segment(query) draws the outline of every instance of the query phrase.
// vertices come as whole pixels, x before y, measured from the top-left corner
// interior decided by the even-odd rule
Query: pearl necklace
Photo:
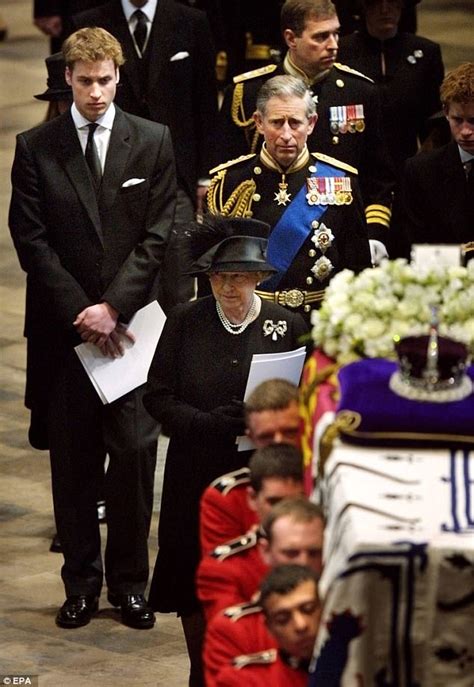
[[[239,324],[232,323],[226,316],[219,302],[216,299],[216,308],[219,319],[224,327],[230,334],[237,335],[241,334],[257,316],[258,312],[257,312],[259,304],[259,298],[254,293],[252,303],[243,321]]]

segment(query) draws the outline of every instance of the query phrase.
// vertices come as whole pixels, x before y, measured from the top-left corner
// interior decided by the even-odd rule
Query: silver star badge
[[[315,245],[318,248],[324,253],[332,244],[334,240],[334,235],[331,229],[326,227],[325,223],[321,223],[318,229],[314,233],[311,240]]]
[[[323,281],[328,278],[329,274],[334,270],[333,265],[327,257],[323,256],[316,261],[311,269],[311,271],[319,281]]]

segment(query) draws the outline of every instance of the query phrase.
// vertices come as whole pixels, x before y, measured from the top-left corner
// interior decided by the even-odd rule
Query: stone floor
[[[46,687],[147,686],[182,687],[187,684],[187,658],[179,622],[169,614],[160,616],[153,631],[141,632],[125,628],[105,602],[97,617],[89,626],[73,631],[61,630],[54,625],[54,614],[64,598],[60,574],[61,557],[48,551],[49,542],[54,529],[51,504],[49,466],[46,454],[30,449],[26,437],[28,417],[23,406],[25,351],[22,335],[24,280],[12,248],[7,228],[7,212],[10,193],[9,174],[13,154],[15,134],[40,122],[45,112],[45,105],[31,98],[32,94],[44,91],[45,76],[44,59],[48,50],[47,42],[31,25],[31,3],[24,0],[0,0],[0,11],[9,26],[8,40],[0,44],[0,265],[0,472],[0,685],[5,675],[37,676],[36,684]],[[448,70],[462,61],[474,59],[473,0],[423,0],[419,13],[419,33],[440,42]],[[158,510],[164,447],[161,448],[156,484],[156,506]],[[150,560],[155,560],[157,511],[155,511],[150,543]]]

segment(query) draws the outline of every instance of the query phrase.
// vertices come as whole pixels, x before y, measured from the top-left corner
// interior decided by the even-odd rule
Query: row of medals
[[[335,134],[342,133],[340,134],[362,132],[365,130],[364,112],[362,104],[358,105],[338,106],[330,107],[330,129],[331,133]]]
[[[348,205],[352,203],[353,199],[351,183],[350,177],[307,177],[306,181],[307,189],[306,198],[308,205],[312,206],[317,205]],[[285,206],[291,199],[292,194],[287,192],[288,185],[285,180],[284,174],[281,181],[278,185],[280,190],[275,193],[274,199],[277,204]],[[314,167],[309,171],[315,171]]]
[[[338,206],[351,204],[353,200],[351,181],[350,177],[310,177],[306,179],[307,189],[306,198],[308,205],[338,205]]]

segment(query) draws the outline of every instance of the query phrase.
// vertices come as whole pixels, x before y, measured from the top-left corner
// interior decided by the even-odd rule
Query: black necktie
[[[468,190],[470,192],[474,192],[474,158],[472,158],[464,164],[466,175]]]
[[[147,22],[146,15],[138,8],[132,15],[136,20],[136,24],[133,35],[141,57],[142,56],[145,43],[147,35]]]
[[[89,130],[85,153],[85,157],[91,173],[96,189],[100,187],[102,176],[102,170],[96,146],[94,142],[94,133],[99,124],[95,123],[91,123],[87,125]]]

